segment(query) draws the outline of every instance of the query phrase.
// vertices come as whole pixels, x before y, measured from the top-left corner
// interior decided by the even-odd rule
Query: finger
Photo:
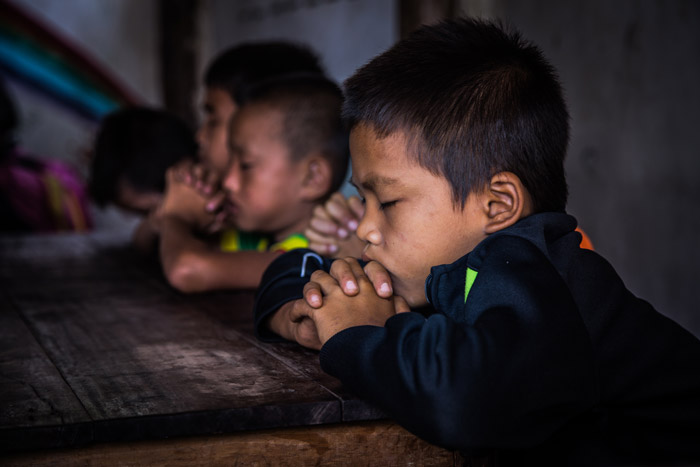
[[[171,167],[173,168],[167,170],[172,170],[173,172],[173,176],[176,180],[181,182],[185,179],[183,170],[179,167]]]
[[[330,216],[325,209],[323,205],[318,205],[314,208],[313,213],[313,217],[322,219],[327,220],[332,220]]]
[[[177,164],[176,168],[177,168],[178,177],[180,181],[190,185],[192,184],[192,176],[191,172],[194,165],[190,160],[186,160]]]
[[[312,319],[311,315],[315,309],[311,308],[304,299],[298,299],[294,300],[291,308],[288,313],[287,318],[290,322],[298,323],[304,319]]]
[[[345,294],[349,296],[353,296],[359,293],[359,283],[362,278],[366,278],[364,272],[359,264],[355,259],[349,257],[344,259],[339,259],[333,262],[330,272],[331,277],[336,280]]]
[[[323,255],[329,254],[333,254],[337,252],[339,247],[334,241],[333,238],[318,234],[317,232],[309,228],[304,230],[304,234],[309,241],[309,248]]]
[[[221,231],[225,224],[227,215],[225,212],[218,212],[215,216],[213,221],[209,226],[207,230],[210,234],[213,234]]]
[[[402,297],[397,295],[393,297],[394,306],[396,314],[400,313],[409,312],[411,311],[409,306],[405,299]]]
[[[353,213],[354,213],[355,217],[358,221],[361,220],[364,215],[365,207],[359,197],[355,196],[348,197],[348,204]],[[357,225],[355,225],[356,230]]]
[[[383,298],[389,298],[393,293],[390,276],[387,270],[379,263],[375,261],[370,261],[364,268],[365,273],[369,279],[378,295]]]
[[[336,245],[316,242],[310,241],[308,247],[310,249],[323,256],[332,256],[338,251],[338,247]]]
[[[310,282],[316,282],[320,288],[321,292],[324,297],[337,292],[339,288],[344,293],[347,295],[355,295],[358,291],[358,286],[349,268],[347,270],[350,275],[350,280],[353,284],[348,285],[348,279],[345,284],[341,284],[333,275],[322,270],[317,270],[312,273],[310,277]]]
[[[304,300],[309,306],[313,308],[317,308],[321,307],[323,303],[322,296],[321,286],[316,282],[310,281],[304,286],[303,293]],[[293,321],[297,319],[292,318]],[[303,316],[309,316],[307,315],[300,315]]]
[[[310,225],[311,229],[315,230],[319,233],[325,235],[335,237],[345,238],[348,234],[347,230],[343,229],[339,229],[337,224],[334,221],[314,216],[310,221]]]
[[[321,344],[315,324],[310,318],[303,318],[293,326],[294,339],[301,345],[305,347],[320,350]]]
[[[194,186],[199,190],[202,188],[203,184],[202,180],[204,175],[205,170],[203,166],[199,164],[192,166],[191,174],[193,178],[194,182]]]
[[[207,194],[212,193],[219,188],[220,183],[220,179],[219,174],[212,170],[208,170],[204,177],[204,189]]]
[[[357,220],[354,214],[350,208],[346,199],[339,193],[335,193],[326,203],[324,207],[329,214],[337,224],[343,227],[343,229],[347,229],[351,232],[355,231],[357,227]],[[341,238],[344,238],[348,235],[345,235]]]
[[[357,259],[349,256],[343,259],[350,265],[353,274],[357,280],[358,286],[361,291],[374,286],[366,274],[363,268]]]
[[[219,191],[209,198],[205,206],[205,210],[210,213],[220,209],[223,203],[226,199],[226,195],[223,191]]]

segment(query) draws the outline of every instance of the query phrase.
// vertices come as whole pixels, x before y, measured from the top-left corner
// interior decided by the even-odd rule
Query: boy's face
[[[300,190],[303,181],[302,164],[292,162],[282,134],[283,122],[283,114],[278,110],[263,105],[249,105],[241,109],[232,119],[230,130],[230,162],[224,183],[228,199],[225,207],[236,227],[245,231],[258,231],[270,233],[291,234],[304,227],[299,225],[301,203]]]
[[[225,173],[228,163],[228,129],[230,120],[236,110],[236,106],[229,93],[222,89],[216,88],[207,88],[203,105],[205,118],[197,133],[197,139],[199,144],[200,158],[204,164],[221,174]]]
[[[366,244],[362,259],[379,261],[391,275],[394,293],[405,298],[411,307],[426,305],[424,283],[432,266],[453,262],[473,249],[486,235],[484,231],[485,217],[478,201],[481,196],[474,194],[469,196],[463,210],[453,204],[451,189],[446,179],[430,172],[408,158],[406,140],[403,132],[394,133],[385,138],[379,138],[371,127],[359,123],[350,133],[350,145],[352,164],[352,181],[365,201],[366,207],[364,216],[357,229],[358,235]]]

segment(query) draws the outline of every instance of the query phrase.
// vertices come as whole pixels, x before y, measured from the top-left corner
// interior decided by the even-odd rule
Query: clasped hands
[[[282,306],[269,322],[270,328],[287,339],[294,340],[303,346],[318,350],[335,334],[350,327],[364,325],[383,326],[388,318],[398,313],[410,311],[408,304],[402,297],[393,294],[389,273],[383,266],[374,261],[370,262],[363,268],[356,259],[348,257],[333,262],[329,273],[319,270],[314,272],[304,288],[302,299],[291,301]]]
[[[225,212],[221,209],[226,197],[225,193],[220,187],[220,179],[218,174],[202,165],[186,161],[168,169],[166,176],[166,189],[161,204],[153,214],[156,223],[165,216],[175,217],[205,233],[214,233],[220,231],[227,221]]]

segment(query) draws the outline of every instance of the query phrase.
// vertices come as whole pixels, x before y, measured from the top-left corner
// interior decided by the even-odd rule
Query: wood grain
[[[47,237],[0,238],[0,448],[0,464],[5,465],[395,465],[454,465],[454,454],[424,442],[389,421],[370,421],[383,418],[382,413],[345,390],[339,381],[321,372],[317,353],[290,343],[266,344],[255,339],[252,322],[253,292],[247,291],[183,295],[166,283],[156,260],[139,257],[128,248],[127,239],[96,235],[60,235]]]
[[[2,458],[2,463],[7,466],[108,465],[137,465],[141,466],[166,465],[173,467],[198,466],[231,466],[246,465],[305,466],[312,465],[335,466],[402,466],[409,465],[432,466],[449,466],[462,465],[464,460],[458,454],[429,444],[417,438],[396,424],[389,422],[367,422],[363,423],[262,431],[220,436],[110,445],[98,445],[80,450],[49,451]]]

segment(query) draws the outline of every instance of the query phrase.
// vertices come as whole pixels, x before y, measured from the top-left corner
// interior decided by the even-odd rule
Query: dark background
[[[609,259],[633,292],[651,302],[658,309],[700,336],[700,322],[696,294],[700,286],[700,207],[700,88],[700,3],[692,0],[590,0],[586,1],[558,0],[402,1],[388,0],[118,0],[13,0],[87,51],[148,104],[164,105],[197,122],[201,72],[214,54],[242,40],[281,38],[303,41],[318,50],[333,78],[343,80],[355,69],[421,23],[462,14],[504,19],[522,30],[525,36],[539,45],[561,74],[572,116],[572,136],[567,167],[571,195],[569,207],[602,255]],[[66,113],[62,108],[11,81],[10,86],[20,104],[23,123],[20,139],[26,147],[40,154],[69,159],[81,165],[81,152],[90,145],[96,124]]]

